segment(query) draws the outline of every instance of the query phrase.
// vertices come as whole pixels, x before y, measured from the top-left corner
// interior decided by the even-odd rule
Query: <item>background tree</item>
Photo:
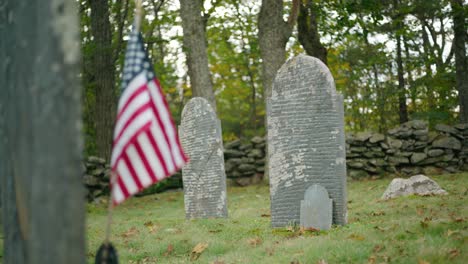
[[[115,85],[115,63],[112,42],[112,36],[111,25],[109,19],[109,9],[108,0],[90,0],[90,6],[91,34],[93,38],[94,49],[91,58],[93,71],[92,72],[96,94],[95,99],[95,112],[96,116],[95,121],[97,154],[109,161],[113,135],[113,129],[116,116],[116,111],[117,99]]]
[[[79,73],[80,54],[79,49],[79,32],[75,0],[43,1],[32,1],[25,5],[21,5],[16,1],[7,0],[2,3],[2,12],[15,15],[6,20],[2,15],[0,21],[1,46],[0,59],[5,62],[0,65],[0,80],[3,94],[0,100],[0,133],[2,137],[0,144],[0,174],[4,215],[4,249],[3,262],[8,263],[85,263],[84,218],[84,207],[81,164],[82,154]]]
[[[293,31],[293,27],[297,18],[299,4],[299,0],[294,0],[292,6],[288,21],[284,21],[283,16],[284,13],[283,0],[262,0],[261,8],[258,19],[258,33],[262,64],[262,80],[265,99],[270,97],[274,78],[278,70],[286,60],[286,55],[285,46]]]
[[[216,104],[211,77],[208,64],[207,50],[206,29],[207,17],[202,16],[203,6],[203,0],[180,0],[180,15],[182,19],[184,51],[185,51],[192,93],[193,96],[203,97],[208,100],[214,109],[216,110]]]
[[[320,36],[317,23],[320,10],[317,4],[312,0],[306,0],[300,2],[299,9],[299,13],[297,21],[298,25],[298,39],[301,44],[308,55],[316,57],[326,64],[327,64],[327,49],[323,45],[320,40]]]
[[[468,63],[466,55],[467,33],[466,29],[467,12],[462,0],[452,0],[451,4],[453,16],[454,42],[455,57],[456,69],[456,84],[458,91],[459,102],[460,110],[459,119],[461,123],[468,123]]]

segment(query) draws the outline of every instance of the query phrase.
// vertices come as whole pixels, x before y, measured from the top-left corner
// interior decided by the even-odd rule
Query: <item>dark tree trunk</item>
[[[296,19],[299,2],[298,0],[293,1],[293,7],[288,22],[283,20],[283,0],[262,0],[262,3],[258,20],[260,49],[262,61],[262,80],[264,92],[264,98],[266,99],[271,96],[272,86],[276,73],[285,61],[286,57],[285,46],[292,33],[293,26]]]
[[[394,0],[394,11],[398,13],[395,18],[396,22],[395,34],[397,43],[397,56],[396,60],[397,64],[398,86],[398,90],[399,112],[399,122],[404,123],[408,121],[408,117],[406,101],[405,83],[404,78],[404,72],[402,58],[401,35],[398,31],[402,29],[402,19],[401,14],[399,14],[398,0]]]
[[[93,73],[95,82],[94,85],[96,91],[95,110],[96,115],[95,119],[96,139],[96,143],[98,155],[109,161],[113,135],[114,121],[115,123],[117,101],[115,85],[115,77],[114,54],[112,48],[112,39],[111,26],[109,20],[109,11],[108,0],[90,0],[91,14],[91,30],[94,41],[94,46],[92,58]]]
[[[463,0],[452,0],[451,4],[453,12],[454,34],[455,55],[456,75],[456,84],[458,91],[459,95],[459,99],[460,113],[459,119],[461,123],[468,123],[468,64],[466,54],[466,47],[467,41],[466,36],[466,17],[465,8],[463,4]]]
[[[180,12],[182,20],[183,32],[183,43],[185,52],[187,59],[188,71],[192,92],[192,96],[202,97],[208,100],[208,101],[216,111],[216,104],[211,77],[209,69],[207,51],[206,30],[205,32],[206,21],[201,15],[203,4],[203,0],[180,0]]]
[[[303,1],[300,5],[298,20],[298,37],[299,41],[308,55],[316,57],[326,64],[327,64],[327,50],[320,41],[320,36],[318,30],[317,18],[318,14],[318,7],[314,4],[312,0]]]
[[[80,57],[79,46],[80,38],[75,0],[29,1],[27,5],[15,0],[7,0],[2,2],[0,13],[0,58],[0,86],[2,93],[0,101],[0,175],[2,193],[4,228],[4,247],[3,262],[7,264],[40,263],[85,263],[84,192],[82,184],[81,165],[82,153],[80,97],[81,90],[78,82]],[[2,14],[10,14],[8,19]]]

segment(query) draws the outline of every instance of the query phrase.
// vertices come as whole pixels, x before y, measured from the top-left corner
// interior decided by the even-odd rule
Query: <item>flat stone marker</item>
[[[223,145],[221,137],[221,126],[216,114],[206,99],[199,97],[194,97],[185,106],[183,110],[181,124],[179,128],[180,139],[183,147],[190,160],[182,169],[185,211],[187,219],[200,218],[227,217],[226,180],[224,165]]]
[[[327,230],[331,228],[332,224],[332,201],[329,197],[327,190],[323,187],[319,185],[315,184],[307,189],[304,196],[304,200],[301,201],[300,218],[300,226],[306,228],[313,228],[321,230]]]
[[[307,187],[316,184],[323,186],[328,192],[333,202],[333,224],[344,225],[347,221],[346,196],[346,177],[343,102],[342,96],[336,92],[333,78],[327,67],[318,59],[304,55],[300,55],[284,63],[278,72],[274,84],[271,97],[267,99],[268,153],[268,159],[270,179],[271,217],[273,227],[283,227],[294,223],[300,224],[300,204]]]

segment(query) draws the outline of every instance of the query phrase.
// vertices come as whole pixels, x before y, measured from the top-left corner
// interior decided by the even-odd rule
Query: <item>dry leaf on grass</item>
[[[460,250],[459,250],[455,248],[454,249],[450,249],[448,253],[449,254],[449,258],[454,258],[458,256],[459,254],[460,256]]]
[[[318,260],[317,264],[329,264],[323,259],[319,259],[321,260]]]
[[[122,234],[120,235],[125,238],[129,238],[139,233],[139,232],[135,227],[131,227],[131,228]]]
[[[164,256],[166,256],[166,257],[170,255],[173,251],[174,249],[172,244],[169,244],[165,253],[164,252]]]
[[[349,236],[347,237],[350,239],[351,239],[358,241],[362,241],[366,239],[361,235],[357,234],[352,233],[354,234],[352,234]]]
[[[429,264],[431,263],[427,261],[422,259],[418,259],[418,264]]]
[[[371,264],[377,263],[376,262],[376,257],[373,255],[372,255],[368,258],[368,262],[366,263]]]
[[[254,246],[254,247],[259,245],[262,244],[262,239],[258,237],[254,237],[256,238],[252,238],[248,239],[248,243],[252,246]]]
[[[384,250],[384,246],[382,245],[376,245],[375,247],[374,245],[373,252],[375,253],[380,252],[383,248]]]
[[[272,215],[268,214],[261,214],[261,217],[269,217]]]
[[[199,243],[192,249],[191,254],[191,261],[197,260],[204,250],[208,247],[208,243],[202,243],[204,242],[200,243]]]

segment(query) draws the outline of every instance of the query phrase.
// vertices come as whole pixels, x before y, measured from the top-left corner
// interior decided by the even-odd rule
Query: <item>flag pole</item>
[[[134,0],[136,1],[135,18],[135,30],[138,32],[140,29],[141,22],[142,16],[142,1],[140,0]]]

